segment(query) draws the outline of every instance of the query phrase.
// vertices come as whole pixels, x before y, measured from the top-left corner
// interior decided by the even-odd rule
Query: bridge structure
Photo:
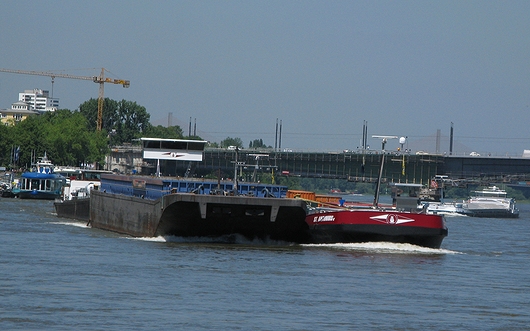
[[[357,182],[375,182],[381,163],[381,151],[372,151],[367,153],[353,152],[304,152],[245,149],[239,151],[226,149],[211,149],[205,148],[203,160],[194,165],[192,175],[198,177],[213,175],[225,178],[233,178],[235,171],[246,181],[259,180],[261,174],[268,173],[276,176],[292,176],[308,178],[319,178],[340,179]],[[516,157],[470,156],[454,156],[431,154],[408,154],[395,152],[386,152],[383,170],[383,179],[389,182],[393,182],[427,184],[436,175],[446,175],[450,178],[479,183],[496,182],[516,183],[521,181],[530,182],[530,158]],[[118,170],[125,173],[155,174],[157,167],[157,163],[142,158],[141,147],[130,146],[126,148],[112,148],[106,163],[107,170]],[[181,176],[190,171],[189,161],[160,160],[160,171],[163,176]]]
[[[376,151],[367,153],[351,152],[295,152],[287,151],[277,152],[265,150],[238,150],[239,176],[249,179],[257,173],[272,173],[276,176],[295,176],[309,178],[320,178],[341,179],[358,182],[368,182],[375,181],[379,171],[382,156],[381,151]],[[419,155],[395,152],[386,152],[383,170],[383,179],[390,182],[418,183],[426,184],[436,175],[446,175],[452,178],[473,181],[513,181],[530,179],[530,158],[459,156],[452,156],[432,154],[425,154]],[[234,173],[234,164],[236,160],[236,151],[223,149],[205,149],[203,162],[197,165],[196,172],[198,176],[219,172],[225,177],[232,177]],[[174,173],[185,168],[183,163],[175,169]]]

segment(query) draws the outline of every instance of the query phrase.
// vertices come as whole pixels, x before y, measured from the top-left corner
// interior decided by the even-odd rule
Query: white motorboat
[[[463,207],[463,202],[458,202],[452,201],[454,202],[422,202],[423,207],[427,213],[432,214],[437,214],[449,216],[454,215],[461,215],[465,214]]]
[[[467,200],[462,204],[463,212],[466,215],[476,217],[488,217],[511,218],[517,218],[519,215],[519,209],[517,208],[515,199],[507,197],[507,192],[495,186],[491,186],[487,188],[479,191],[474,191],[474,195]]]

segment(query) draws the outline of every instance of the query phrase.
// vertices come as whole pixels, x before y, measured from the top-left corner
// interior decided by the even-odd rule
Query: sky
[[[451,123],[454,129],[453,155],[468,154],[474,151],[485,155],[520,156],[530,145],[530,1],[309,1],[177,1],[54,1],[3,0],[0,6],[2,29],[0,36],[0,69],[45,71],[83,76],[96,76],[105,67],[106,77],[130,80],[130,88],[124,89],[121,85],[105,84],[105,98],[133,101],[147,109],[154,125],[180,125],[187,136],[190,122],[203,139],[218,143],[228,137],[241,139],[245,148],[253,140],[261,138],[266,145],[301,151],[332,151],[354,150],[360,146],[364,120],[368,123],[368,143],[371,149],[381,149],[381,140],[372,135],[387,135],[407,138],[406,148],[436,153],[436,136],[440,132],[439,152],[448,152]],[[0,109],[10,108],[23,90],[37,88],[52,91],[50,77],[0,72]],[[75,110],[84,102],[98,96],[98,85],[90,81],[56,78],[53,87],[53,96],[60,99],[60,108]],[[398,139],[390,139],[386,145],[388,151],[399,147]],[[276,134],[276,122],[281,122],[281,137]]]

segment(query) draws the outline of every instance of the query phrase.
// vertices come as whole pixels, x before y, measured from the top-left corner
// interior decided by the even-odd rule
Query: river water
[[[88,227],[83,223],[55,217],[52,202],[0,198],[0,330],[344,330],[528,330],[530,326],[530,205],[520,204],[520,219],[482,219],[466,217],[447,217],[449,235],[444,241],[441,249],[429,249],[406,245],[379,243],[299,246],[272,242],[202,243],[176,238],[137,239]]]

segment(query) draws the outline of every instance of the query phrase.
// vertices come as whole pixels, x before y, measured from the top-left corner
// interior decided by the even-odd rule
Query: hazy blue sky
[[[434,152],[437,128],[447,138],[453,121],[456,153],[522,154],[523,149],[530,149],[530,1],[162,1],[3,1],[0,5],[0,19],[2,23],[0,68],[61,72],[88,76],[97,75],[103,66],[110,71],[109,77],[131,80],[130,89],[110,84],[105,84],[105,96],[117,100],[131,100],[147,108],[153,124],[168,125],[168,114],[172,112],[172,124],[181,126],[187,134],[190,116],[197,124],[197,133],[205,139],[218,142],[227,137],[240,137],[246,148],[251,140],[260,138],[274,147],[276,118],[282,120],[282,148],[310,150],[333,150],[354,149],[359,145],[364,120],[368,121],[368,135],[408,136],[410,147]],[[0,108],[9,108],[22,90],[38,88],[51,90],[51,80],[47,77],[0,73]],[[75,109],[86,100],[97,97],[98,85],[88,81],[56,78],[53,96],[59,98],[61,108]],[[379,140],[369,138],[371,149],[380,148]],[[449,151],[448,139],[443,139],[439,150]],[[398,141],[387,143],[388,150],[398,148]]]

